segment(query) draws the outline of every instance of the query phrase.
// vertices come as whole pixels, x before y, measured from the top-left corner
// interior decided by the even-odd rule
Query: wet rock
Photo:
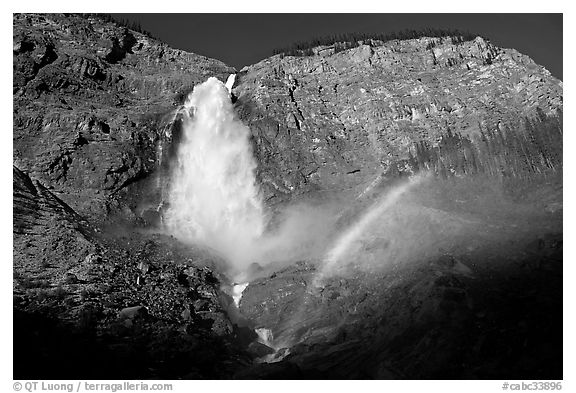
[[[434,376],[467,375],[461,359],[469,367],[474,367],[474,376],[516,372],[523,373],[525,362],[531,363],[521,350],[511,349],[506,356],[500,351],[483,352],[478,348],[505,343],[496,337],[488,338],[484,335],[498,325],[501,333],[514,342],[522,341],[518,348],[524,348],[528,331],[546,330],[552,327],[536,326],[532,320],[540,313],[530,306],[535,289],[529,290],[532,280],[541,280],[540,274],[547,274],[545,279],[550,285],[561,278],[551,271],[516,271],[516,280],[508,279],[510,263],[502,260],[499,270],[490,271],[490,275],[475,271],[472,278],[467,270],[460,271],[459,265],[464,256],[444,254],[430,263],[403,266],[368,274],[357,271],[348,272],[346,279],[336,278],[325,280],[323,289],[317,292],[305,291],[296,298],[280,295],[282,286],[306,276],[306,271],[294,267],[279,271],[250,285],[240,307],[273,331],[275,345],[289,344],[290,352],[279,364],[295,364],[303,375],[312,375],[316,378],[402,378],[408,375]],[[484,259],[486,250],[476,249],[475,254],[466,254],[466,262],[478,267]],[[548,285],[539,289],[545,298],[555,297],[557,303],[562,297]],[[252,285],[259,292],[258,300],[250,296],[249,292]],[[559,333],[561,318],[556,318],[552,329]],[[258,375],[267,368],[254,367],[249,371]],[[553,373],[554,366],[550,365],[545,373]],[[557,354],[562,345],[553,344]],[[515,334],[522,335],[522,340],[513,338]],[[520,306],[523,311],[512,312]],[[532,316],[526,318],[526,311]]]
[[[271,348],[266,345],[259,342],[252,342],[248,347],[248,352],[255,356],[255,357],[260,358],[274,353],[275,352],[273,348]]]
[[[250,283],[243,293],[242,300],[240,303],[240,311],[244,316],[259,326],[280,326],[283,319],[288,318],[290,314],[294,313],[299,306],[299,302],[303,299],[306,293],[308,283],[312,282],[315,269],[313,264],[302,262],[279,271],[267,277],[260,278]],[[289,308],[279,307],[279,304],[285,305]]]

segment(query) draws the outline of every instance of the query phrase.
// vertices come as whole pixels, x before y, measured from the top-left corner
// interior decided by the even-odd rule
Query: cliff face
[[[456,43],[448,37],[392,41],[379,46],[364,45],[338,53],[331,47],[315,48],[316,55],[307,57],[275,56],[241,70],[235,90],[239,114],[254,132],[260,164],[260,175],[269,199],[319,189],[345,189],[372,179],[379,174],[395,174],[423,169],[454,173],[484,172],[493,175],[501,175],[500,165],[506,165],[514,175],[526,172],[540,172],[561,165],[561,121],[545,131],[549,155],[542,157],[526,125],[526,118],[555,117],[562,111],[562,82],[556,79],[546,70],[515,50],[498,48],[478,36],[474,41]]]
[[[49,14],[45,15],[15,14],[13,31],[14,165],[40,181],[77,211],[99,218],[111,208],[118,207],[117,200],[127,196],[126,187],[150,174],[156,166],[156,148],[160,140],[162,119],[197,84],[212,76],[224,79],[235,70],[219,61],[172,48],[158,41],[128,29],[94,18],[83,18],[79,16]]]
[[[445,174],[485,173],[496,176],[523,176],[561,168],[561,137],[562,83],[529,58],[511,49],[498,48],[479,37],[472,41],[457,42],[448,37],[393,41],[378,46],[362,45],[336,54],[333,47],[316,47],[314,56],[298,57],[276,55],[240,71],[234,91],[238,114],[254,133],[255,152],[259,162],[258,175],[267,200],[271,203],[302,193],[320,190],[342,191],[384,177],[428,169]],[[99,219],[110,212],[144,216],[147,208],[158,206],[171,152],[178,143],[178,122],[171,113],[195,85],[214,75],[223,80],[236,70],[218,61],[171,48],[142,34],[93,18],[57,15],[14,15],[14,165],[36,179],[80,213]],[[140,182],[154,172],[159,177],[153,182]]]
[[[270,205],[300,198],[322,198],[325,194],[342,196],[352,204],[393,179],[425,170],[435,172],[438,189],[428,187],[418,194],[423,206],[435,206],[410,216],[410,203],[394,205],[394,213],[383,215],[345,261],[351,272],[338,274],[319,288],[313,284],[317,274],[314,261],[296,264],[250,283],[240,303],[240,311],[260,328],[269,328],[281,355],[287,346],[291,351],[281,364],[296,365],[299,371],[330,378],[492,378],[501,375],[557,375],[562,345],[554,338],[561,330],[561,297],[556,289],[561,275],[562,225],[561,179],[562,163],[562,82],[551,76],[549,72],[515,50],[498,48],[481,38],[459,44],[451,39],[423,38],[374,46],[364,45],[337,53],[330,47],[315,48],[315,56],[295,57],[278,55],[241,70],[234,91],[238,113],[252,129],[263,190]],[[545,282],[537,296],[556,310],[549,326],[538,325],[540,307],[533,307],[521,296],[537,282]],[[429,254],[413,263],[395,256],[409,249],[428,249],[423,245],[431,235]],[[547,340],[552,351],[545,354],[527,341],[530,335]],[[250,377],[268,376],[272,368],[250,370]],[[521,318],[510,313],[517,309],[524,309]],[[523,197],[521,204],[509,203],[519,195]],[[410,217],[391,227],[397,217]],[[525,319],[527,332],[517,331]],[[498,335],[491,336],[492,326],[498,326]],[[506,348],[497,354],[487,348]],[[547,358],[546,367],[537,359]],[[514,344],[522,336],[523,345]]]

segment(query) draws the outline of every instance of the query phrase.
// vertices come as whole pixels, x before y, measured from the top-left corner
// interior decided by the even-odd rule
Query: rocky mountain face
[[[346,189],[371,181],[381,175],[391,177],[429,169],[442,174],[486,173],[493,176],[523,176],[561,168],[562,157],[561,140],[562,82],[552,77],[548,71],[513,49],[498,48],[482,38],[456,43],[448,37],[393,41],[377,46],[365,44],[336,54],[333,47],[316,47],[314,56],[298,57],[277,55],[240,70],[234,90],[238,114],[254,133],[254,145],[259,164],[258,175],[266,198],[271,203],[312,191]],[[100,219],[111,211],[136,219],[160,203],[170,157],[179,139],[179,118],[174,111],[194,85],[213,75],[223,80],[236,70],[218,61],[171,48],[144,35],[95,18],[55,15],[14,15],[14,165],[39,180],[79,212]]]
[[[148,177],[156,167],[157,148],[161,141],[163,117],[179,104],[193,86],[213,75],[224,79],[235,70],[216,60],[174,49],[158,41],[136,32],[96,18],[84,18],[72,15],[46,15],[14,14],[13,76],[14,120],[13,138],[15,166],[40,181],[77,211],[100,219],[110,210],[122,210],[117,200],[134,198],[127,190],[128,185]]]
[[[392,41],[379,46],[364,45],[334,54],[334,47],[316,47],[314,56],[297,57],[277,55],[241,70],[235,90],[239,115],[253,130],[260,164],[260,176],[269,199],[321,189],[340,190],[352,187],[382,174],[393,176],[431,169],[437,173],[454,174],[486,173],[493,176],[508,175],[501,167],[514,176],[561,168],[561,122],[547,129],[527,130],[527,120],[549,115],[555,119],[562,111],[562,83],[528,57],[512,49],[498,48],[482,38],[458,43],[447,37]]]
[[[314,56],[297,57],[277,55],[240,70],[232,93],[238,115],[252,131],[254,152],[258,161],[257,176],[268,207],[282,206],[285,202],[331,195],[346,201],[339,224],[344,228],[395,181],[421,171],[433,172],[438,181],[415,199],[406,197],[401,214],[363,240],[359,253],[375,260],[398,250],[433,244],[435,250],[408,263],[389,263],[385,269],[361,269],[314,284],[320,265],[314,260],[295,261],[272,272],[264,270],[247,286],[238,308],[233,304],[229,279],[220,273],[223,261],[208,251],[183,245],[154,227],[182,127],[177,110],[193,87],[213,75],[223,81],[235,70],[219,61],[172,48],[152,38],[93,16],[15,14],[13,18],[13,121],[14,299],[15,349],[15,379],[62,378],[425,378],[560,379],[562,343],[562,83],[526,56],[512,49],[498,48],[483,38],[462,42],[446,37],[367,43],[339,52],[332,46],[314,48]],[[273,343],[257,339],[254,329],[269,329]],[[499,191],[502,185],[514,191],[514,201]]]

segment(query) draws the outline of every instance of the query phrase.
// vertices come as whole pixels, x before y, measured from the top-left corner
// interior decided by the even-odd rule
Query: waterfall
[[[263,233],[266,222],[261,198],[255,177],[256,164],[250,141],[250,130],[236,117],[228,88],[216,78],[211,77],[205,82],[196,86],[185,102],[182,140],[177,151],[176,163],[172,172],[168,195],[168,205],[164,220],[167,231],[183,241],[206,246],[215,250],[229,262],[233,271],[238,274],[254,261],[253,251]]]
[[[240,305],[240,301],[242,297],[242,294],[249,284],[250,283],[244,283],[240,284],[234,284],[232,288],[232,296],[234,303],[235,304],[238,309]]]

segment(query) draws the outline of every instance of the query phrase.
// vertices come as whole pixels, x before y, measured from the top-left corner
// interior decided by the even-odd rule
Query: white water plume
[[[232,290],[232,296],[234,303],[238,309],[239,307],[241,298],[244,291],[250,283],[243,283],[241,284],[237,284],[233,285]]]
[[[217,251],[231,263],[238,273],[252,262],[255,244],[262,235],[266,224],[262,201],[255,179],[256,162],[253,156],[250,140],[250,130],[236,118],[227,87],[216,78],[211,77],[205,82],[195,87],[185,102],[182,140],[177,153],[177,161],[172,176],[168,199],[169,206],[165,215],[165,224],[168,231],[183,241],[204,245]]]
[[[230,94],[231,92],[235,82],[236,76],[236,74],[230,74],[226,81],[225,86],[227,89]]]
[[[195,87],[180,110],[183,120],[182,138],[177,153],[168,193],[166,211],[163,218],[167,231],[184,242],[209,247],[225,258],[229,264],[229,273],[236,282],[246,282],[250,277],[249,266],[255,262],[261,265],[290,262],[297,259],[320,256],[324,249],[336,216],[333,205],[311,206],[304,204],[292,204],[276,211],[274,220],[268,220],[256,181],[255,170],[257,165],[250,142],[250,130],[236,118],[229,91],[235,81],[231,75],[226,85],[215,78],[210,78],[204,83]]]

